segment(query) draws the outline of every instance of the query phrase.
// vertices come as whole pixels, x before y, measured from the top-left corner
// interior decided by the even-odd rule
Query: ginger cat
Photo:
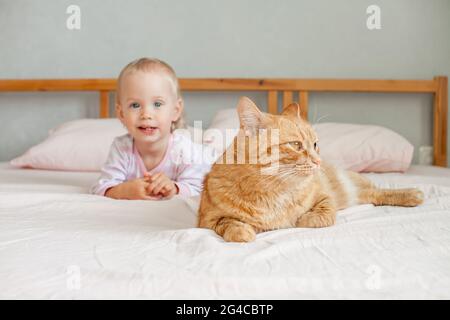
[[[335,225],[337,211],[354,205],[363,204],[407,206],[417,206],[423,202],[423,193],[417,189],[379,189],[368,179],[354,172],[342,170],[322,162],[319,155],[318,138],[310,124],[300,117],[300,106],[295,103],[285,108],[281,115],[273,115],[261,112],[249,98],[241,97],[237,107],[241,128],[233,143],[216,162],[205,179],[199,210],[198,227],[212,229],[226,241],[237,242],[246,242],[253,241],[257,233],[281,228],[302,227],[317,228]],[[239,151],[246,156],[239,162]],[[250,143],[251,139],[257,142],[258,148]],[[251,154],[256,157],[256,161],[251,161]],[[265,139],[269,134],[272,139]]]

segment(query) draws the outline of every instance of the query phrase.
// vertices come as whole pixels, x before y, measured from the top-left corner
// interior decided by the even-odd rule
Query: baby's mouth
[[[149,126],[139,126],[138,128],[142,133],[147,134],[152,134],[158,129],[157,127]]]

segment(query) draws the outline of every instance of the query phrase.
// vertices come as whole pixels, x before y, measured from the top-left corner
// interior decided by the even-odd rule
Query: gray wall
[[[49,0],[45,1],[23,0],[0,0],[0,78],[59,78],[116,77],[121,68],[132,59],[143,56],[159,57],[172,65],[180,77],[295,77],[431,79],[434,75],[450,75],[450,0],[348,0],[344,1],[322,0],[309,1],[291,0],[278,1],[208,0],[177,1],[173,0],[107,0]],[[311,99],[311,121],[326,116],[322,121],[365,123],[377,123],[393,129],[407,137],[416,147],[431,144],[431,96],[418,94],[314,94]],[[28,147],[45,138],[49,129],[65,121],[82,117],[97,117],[97,95],[88,93],[45,93],[33,94],[1,93],[0,98],[0,161],[5,161],[24,152]],[[238,96],[234,94],[194,94],[185,95],[188,120],[203,120],[206,126],[217,109],[234,107]],[[73,3],[81,7],[81,30],[70,31],[66,27],[66,8]],[[380,5],[382,29],[370,31],[366,27],[366,8],[372,4]],[[257,93],[247,93],[258,101],[265,109],[265,97]]]

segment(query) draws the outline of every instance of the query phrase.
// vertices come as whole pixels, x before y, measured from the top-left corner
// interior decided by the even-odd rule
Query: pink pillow
[[[67,122],[54,129],[50,130],[48,138],[40,144],[32,147],[22,155],[10,161],[13,166],[20,167],[53,170],[78,171],[99,171],[107,159],[110,147],[115,137],[126,134],[126,130],[117,118],[109,119],[84,119]],[[194,135],[195,128],[189,127],[179,134],[187,135],[193,138],[201,135],[201,130]]]
[[[54,170],[81,171],[98,171],[104,163],[107,157],[112,142],[115,137],[125,134],[126,130],[122,125],[118,119],[82,119],[65,123],[50,131],[47,139],[41,143],[32,147],[21,156],[14,159],[10,162],[12,166]]]
[[[358,172],[405,172],[409,167],[412,160],[414,148],[405,138],[393,131],[383,127],[371,125],[364,125],[337,123],[322,123],[313,125],[319,137],[319,142],[320,154],[323,160],[342,168]]]

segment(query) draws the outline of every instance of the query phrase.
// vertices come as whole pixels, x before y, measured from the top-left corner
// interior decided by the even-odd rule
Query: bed
[[[181,82],[186,89],[227,90],[239,88],[246,90],[263,85],[268,92],[269,112],[277,113],[276,97],[282,88],[284,103],[293,99],[292,91],[297,89],[303,112],[307,111],[307,92],[317,90],[416,92],[435,92],[435,144],[434,166],[411,166],[406,173],[365,173],[379,187],[417,187],[425,192],[425,204],[414,208],[362,205],[339,211],[336,226],[320,229],[284,229],[258,234],[256,241],[246,244],[226,243],[211,230],[195,228],[199,197],[184,198],[177,196],[171,200],[158,202],[114,200],[88,194],[89,187],[98,176],[98,172],[51,171],[13,168],[7,163],[0,163],[0,298],[5,299],[407,299],[450,299],[450,169],[446,168],[446,122],[442,119],[447,107],[446,81],[436,80],[405,82],[365,80],[350,82],[320,82],[232,81],[214,80],[205,85],[205,80]],[[17,80],[7,83],[3,80],[0,85],[3,90],[53,90],[80,89],[80,82],[54,81],[27,82]],[[114,84],[89,80],[82,87],[99,89],[103,116],[107,116],[107,92]]]

